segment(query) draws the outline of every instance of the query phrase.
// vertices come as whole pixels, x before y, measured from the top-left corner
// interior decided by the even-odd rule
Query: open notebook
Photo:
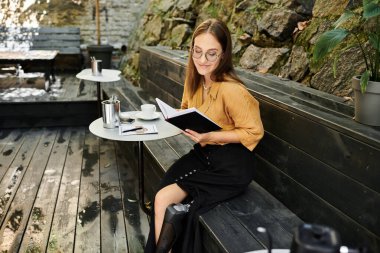
[[[156,98],[157,103],[166,121],[183,130],[188,129],[201,133],[209,132],[221,129],[222,128],[205,115],[195,108],[190,108],[183,110],[177,110],[173,108],[161,100]]]

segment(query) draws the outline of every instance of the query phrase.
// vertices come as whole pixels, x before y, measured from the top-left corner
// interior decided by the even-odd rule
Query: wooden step
[[[82,102],[63,102],[41,103],[20,103],[16,104],[2,103],[0,107],[0,128],[36,127],[57,126],[84,126],[89,124],[98,117],[96,101],[86,102]]]
[[[85,82],[78,79],[72,74],[64,74],[57,76],[57,80],[49,92],[31,87],[18,87],[17,89],[11,88],[0,90],[0,128],[36,127],[59,126],[81,126],[89,125],[92,121],[98,117],[97,109],[96,90],[96,85],[92,82]]]

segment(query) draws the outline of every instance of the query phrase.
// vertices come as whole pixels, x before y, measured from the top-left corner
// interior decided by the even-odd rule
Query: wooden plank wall
[[[139,65],[140,69],[140,85],[143,89],[165,101],[172,106],[179,108],[183,91],[183,82],[185,78],[185,74],[184,61],[179,62],[173,59],[173,56],[166,52],[166,51],[154,50],[148,52],[144,50],[141,51],[140,61]]]
[[[324,224],[337,229],[341,235],[344,243],[353,246],[368,245],[373,252],[380,252],[380,220],[378,211],[380,207],[380,172],[378,168],[380,161],[380,130],[359,124],[352,120],[353,108],[344,104],[341,99],[303,86],[293,82],[280,80],[276,77],[251,73],[238,68],[238,73],[254,96],[259,100],[265,131],[265,137],[258,147],[256,152],[259,162],[255,180],[306,222]],[[163,47],[143,47],[140,51],[140,86],[174,106],[179,105],[182,94],[186,60],[179,54]]]
[[[59,28],[55,27],[40,27],[33,35],[32,40],[33,42],[32,49],[36,50],[40,49],[49,50],[59,50],[59,54],[76,54],[76,55],[80,54],[80,28],[76,27],[63,27]]]
[[[18,28],[0,26],[0,47],[7,48],[16,47],[16,49],[20,47],[25,50],[57,50],[60,52],[55,59],[55,70],[74,71],[78,71],[83,67],[84,59],[80,47],[80,28],[76,27],[40,27],[36,28],[22,27],[16,27]],[[23,69],[35,71],[41,69],[38,64],[26,64]]]
[[[59,50],[61,54],[71,54],[80,55],[80,28],[76,27],[50,27],[28,28],[29,27],[12,28],[0,26],[0,36],[2,43],[7,44],[20,43],[24,43],[29,42],[31,49],[36,50]],[[16,32],[17,28],[18,30],[17,35]]]

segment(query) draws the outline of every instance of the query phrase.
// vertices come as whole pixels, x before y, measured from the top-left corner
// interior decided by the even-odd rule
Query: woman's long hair
[[[217,67],[211,75],[211,79],[215,82],[219,82],[224,81],[227,76],[241,83],[243,83],[237,76],[234,71],[232,60],[232,47],[231,36],[228,28],[223,22],[216,19],[207,19],[198,26],[194,32],[192,37],[187,69],[186,73],[186,77],[185,84],[191,97],[195,92],[200,84],[201,76],[196,69],[192,56],[194,44],[194,39],[199,35],[205,33],[209,33],[215,37],[222,47],[223,53],[222,51],[221,59]]]

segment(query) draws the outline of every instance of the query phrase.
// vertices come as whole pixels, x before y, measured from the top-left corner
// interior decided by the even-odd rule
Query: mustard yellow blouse
[[[195,107],[211,119],[220,126],[222,127],[222,131],[232,130],[236,132],[239,137],[241,143],[247,148],[252,151],[263,136],[264,132],[259,109],[259,103],[248,91],[245,86],[234,80],[227,80],[229,81],[218,82],[214,82],[209,91],[205,91],[201,84],[192,98],[190,97],[185,86],[181,105],[181,109],[185,109]],[[207,96],[204,102],[202,102],[202,98],[203,92],[208,92]],[[210,144],[226,144],[224,143],[207,143]]]

